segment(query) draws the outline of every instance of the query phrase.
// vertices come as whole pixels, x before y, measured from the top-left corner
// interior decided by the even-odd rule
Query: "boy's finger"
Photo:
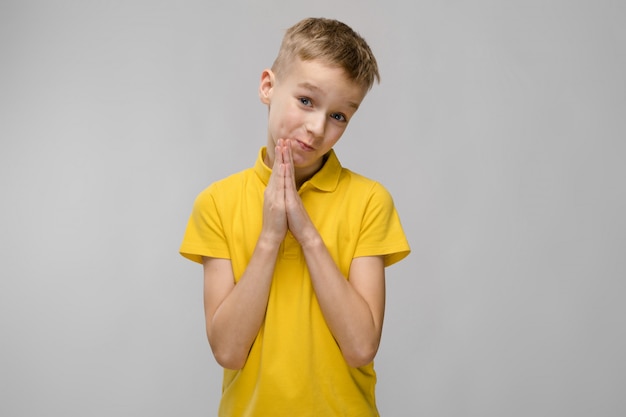
[[[290,173],[294,182],[294,186],[295,184],[295,167],[293,161],[293,157],[291,144],[292,143],[288,142],[287,150],[287,154],[290,167]]]
[[[281,152],[281,140],[279,139],[275,147],[274,156],[274,167],[276,167],[280,165],[282,159]]]
[[[287,141],[287,145],[285,150],[285,154],[284,158],[286,159],[285,182],[286,180],[285,186],[287,192],[297,193],[295,185],[295,181],[294,168],[291,149],[290,143],[291,142]]]

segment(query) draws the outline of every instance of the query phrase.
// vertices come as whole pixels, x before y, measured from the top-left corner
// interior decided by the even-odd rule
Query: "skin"
[[[229,259],[204,258],[204,295],[207,336],[215,358],[220,365],[229,369],[241,369],[244,365],[251,346],[263,323],[275,264],[280,246],[289,230],[301,245],[316,296],[326,321],[348,365],[354,367],[370,364],[377,352],[381,337],[385,302],[384,266],[382,257],[361,257],[353,259],[348,279],[341,274],[310,218],[298,193],[298,187],[322,167],[324,156],[339,140],[366,93],[366,89],[348,79],[342,69],[328,66],[319,62],[296,60],[279,80],[269,68],[262,73],[259,90],[260,100],[268,106],[268,139],[266,164],[272,167],[272,173],[264,195],[263,226],[250,262],[236,285]]]

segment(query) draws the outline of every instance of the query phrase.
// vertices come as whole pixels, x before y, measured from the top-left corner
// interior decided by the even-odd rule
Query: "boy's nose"
[[[322,137],[324,133],[326,118],[325,114],[322,112],[311,112],[308,117],[306,121],[306,130],[316,137]]]

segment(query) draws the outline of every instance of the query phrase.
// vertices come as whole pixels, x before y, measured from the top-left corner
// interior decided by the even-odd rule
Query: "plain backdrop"
[[[373,88],[336,149],[343,165],[383,183],[392,193],[413,250],[408,258],[388,269],[388,303],[383,341],[377,358],[379,406],[382,416],[479,417],[625,416],[626,373],[626,220],[626,3],[615,0],[439,1],[181,1],[153,0],[85,1],[1,0],[0,11],[0,416],[215,416],[221,388],[221,372],[210,352],[204,331],[201,267],[182,258],[177,252],[195,196],[211,182],[252,165],[265,139],[266,108],[257,99],[260,72],[272,63],[285,29],[306,16],[326,16],[345,21],[368,40],[379,61],[383,82]]]

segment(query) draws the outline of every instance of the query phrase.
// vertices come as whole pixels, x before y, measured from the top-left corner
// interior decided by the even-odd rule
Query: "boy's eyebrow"
[[[326,93],[321,88],[308,82],[302,82],[298,84],[298,86],[309,90],[313,92],[317,92],[322,94]],[[359,104],[351,101],[349,101],[348,104],[349,106],[354,108],[355,110],[359,108]]]
[[[298,84],[298,86],[312,91],[317,92],[324,93],[324,91],[320,88],[319,87],[308,82],[302,82]]]

